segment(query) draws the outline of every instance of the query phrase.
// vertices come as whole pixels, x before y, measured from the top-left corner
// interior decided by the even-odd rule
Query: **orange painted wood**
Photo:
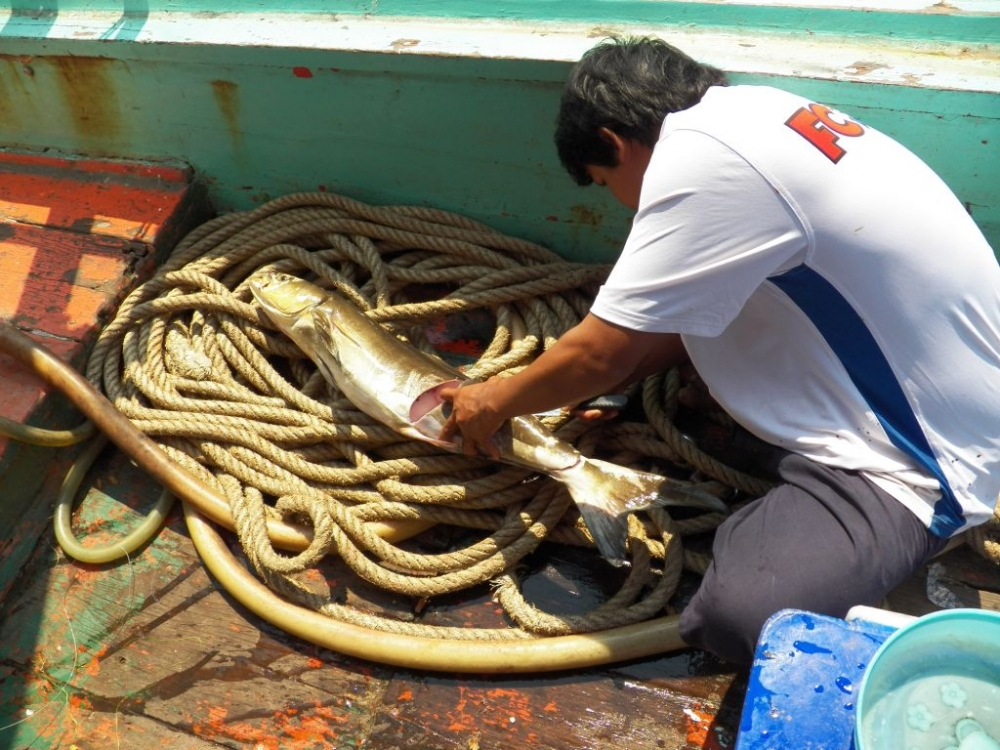
[[[104,176],[113,175],[126,175],[163,180],[164,182],[184,183],[190,180],[191,172],[190,167],[155,163],[80,157],[58,156],[28,152],[0,151],[0,164],[9,165],[9,170],[29,168],[44,170],[71,170],[83,173],[99,174]]]
[[[85,233],[153,243],[158,234],[179,211],[189,190],[192,171],[176,167],[115,161],[77,160],[30,154],[0,152],[0,222],[18,222],[71,229]]]
[[[191,169],[131,162],[65,158],[0,151],[0,316],[37,338],[79,368],[98,328],[106,322],[129,289],[152,270],[156,257],[208,213],[200,191],[193,185]],[[41,381],[9,358],[0,356],[0,381],[3,385],[0,415],[21,422],[29,421],[48,393]]]
[[[129,243],[116,238],[103,237],[28,225],[0,224],[0,315],[26,331],[43,331],[57,338],[82,340],[112,305],[116,304],[132,280],[132,270],[150,250],[141,243]]]

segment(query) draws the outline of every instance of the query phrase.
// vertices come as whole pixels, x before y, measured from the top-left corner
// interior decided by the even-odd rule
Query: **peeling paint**
[[[389,46],[395,51],[399,51],[417,46],[420,44],[420,40],[412,38],[400,38],[392,41]]]
[[[859,76],[867,75],[876,70],[889,68],[887,64],[870,61],[857,61],[845,67],[844,71],[850,75]]]

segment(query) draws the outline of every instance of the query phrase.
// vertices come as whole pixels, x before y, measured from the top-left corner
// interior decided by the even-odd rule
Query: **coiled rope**
[[[517,605],[516,586],[507,570],[555,533],[566,542],[587,543],[587,532],[579,523],[554,532],[572,503],[556,482],[530,480],[528,471],[449,454],[407,441],[344,401],[291,343],[274,333],[254,305],[244,283],[253,272],[266,266],[310,276],[346,292],[373,317],[428,350],[430,346],[415,326],[445,316],[487,309],[495,318],[495,335],[467,374],[474,377],[497,375],[523,366],[587,313],[592,289],[607,274],[607,267],[567,262],[538,245],[509,237],[457,215],[431,209],[374,207],[333,194],[288,195],[249,213],[225,215],[186,236],[157,275],[130,295],[96,342],[86,374],[141,431],[154,438],[177,463],[212,483],[228,498],[234,527],[253,566],[275,591],[315,609],[323,607],[295,576],[334,551],[363,579],[382,589],[418,598],[446,595],[502,577],[499,597],[521,629],[552,634],[595,631],[638,622],[663,609],[672,594],[683,562],[678,533],[666,512],[648,514],[650,534],[637,526],[631,577],[621,592],[589,615],[557,624]],[[561,418],[550,425],[591,452],[612,444],[634,463],[651,448],[664,460],[692,456],[691,442],[672,435],[674,449],[660,447],[653,429],[637,423],[582,437],[583,424]],[[369,529],[373,521],[391,528],[405,521],[452,524],[485,531],[481,540],[448,554],[419,555]],[[267,518],[307,519],[314,538],[308,549],[291,558],[274,550],[264,527]],[[641,597],[657,558],[667,565],[651,595]],[[645,400],[665,424],[672,407],[656,401],[654,382]],[[429,287],[451,289],[440,299],[413,301]],[[520,629],[504,629],[492,638],[524,637]],[[762,485],[748,476],[743,483],[755,489]],[[402,628],[393,620],[378,627]]]
[[[622,589],[591,612],[570,617],[547,614],[523,599],[514,570],[544,539],[577,545],[591,541],[558,484],[480,459],[441,454],[434,448],[405,440],[357,410],[337,393],[293,345],[275,332],[252,303],[245,280],[264,266],[302,275],[345,292],[374,319],[429,351],[422,327],[444,317],[488,311],[496,325],[492,340],[466,372],[478,378],[516,371],[580,320],[608,267],[566,262],[546,249],[445,211],[412,207],[375,207],[329,193],[306,193],[279,198],[252,211],[221,216],[187,235],[157,274],[128,297],[96,343],[85,375],[189,479],[179,482],[193,536],[210,568],[221,552],[196,508],[237,532],[249,562],[273,592],[344,627],[400,636],[406,638],[510,643],[595,633],[599,639],[653,619],[667,607],[683,568],[703,572],[707,558],[682,550],[682,536],[711,530],[722,518],[714,513],[676,521],[660,509],[630,523],[632,566]],[[676,370],[642,384],[644,419],[594,426],[558,417],[547,425],[589,454],[600,454],[622,464],[695,480],[711,479],[719,492],[733,487],[752,497],[767,490],[767,482],[734,470],[704,454],[673,425],[681,379]],[[337,554],[363,579],[386,590],[423,600],[490,582],[516,628],[442,628],[399,620],[339,605],[302,573],[330,554]],[[402,540],[438,522],[482,531],[478,541],[446,554],[418,554]],[[661,617],[650,629],[658,642],[643,645],[646,654],[682,645]],[[233,563],[216,575],[252,590]],[[513,669],[505,661],[489,667],[480,659],[470,669]],[[624,651],[601,653],[639,655],[631,644]]]

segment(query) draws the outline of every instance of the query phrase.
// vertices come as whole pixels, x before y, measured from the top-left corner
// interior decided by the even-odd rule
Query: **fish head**
[[[323,302],[327,295],[323,290],[291,274],[266,269],[256,272],[248,281],[248,285],[255,299],[264,310],[269,319],[284,330],[293,326],[296,321]]]

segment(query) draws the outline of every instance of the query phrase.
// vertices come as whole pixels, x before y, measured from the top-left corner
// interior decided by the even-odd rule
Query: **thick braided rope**
[[[680,535],[708,531],[722,519],[717,513],[675,522],[662,510],[648,512],[647,523],[632,523],[633,569],[621,591],[591,613],[569,617],[547,616],[522,599],[512,570],[546,538],[579,545],[591,542],[565,491],[550,479],[530,479],[527,471],[448,453],[405,440],[357,410],[328,384],[295,346],[275,332],[253,303],[245,282],[255,270],[272,266],[343,291],[374,320],[429,351],[423,326],[453,315],[489,312],[496,329],[482,356],[466,370],[471,376],[486,377],[519,369],[581,319],[608,267],[566,262],[547,249],[444,211],[414,207],[376,207],[324,192],[287,195],[249,212],[220,216],[188,234],[154,277],[130,294],[95,346],[86,374],[139,428],[161,443],[180,465],[215,484],[229,499],[236,529],[249,561],[264,581],[282,595],[334,617],[379,628],[453,638],[452,631],[348,611],[305,583],[301,574],[328,554],[339,555],[360,578],[384,589],[422,599],[494,581],[514,623],[540,634],[586,632],[644,620],[665,608],[684,566],[703,572],[706,558],[683,551]],[[752,478],[732,474],[690,445],[676,445],[667,416],[674,393],[654,383],[643,390],[652,423],[627,422],[608,429],[554,417],[547,425],[588,453],[616,453],[619,461],[645,468],[676,460],[749,493],[762,488]],[[484,532],[474,543],[446,554],[421,554],[372,534],[368,522],[420,519],[457,525]],[[310,521],[315,538],[309,549],[293,557],[273,551],[263,524],[268,517]],[[484,637],[525,637],[516,627],[506,636],[487,631]],[[426,300],[427,288],[441,293]]]
[[[710,476],[728,485],[755,496],[766,493],[772,486],[769,482],[732,469],[699,450],[695,444],[675,427],[671,419],[676,408],[677,395],[679,388],[679,376],[676,370],[648,378],[643,385],[643,402],[649,422],[655,429],[662,443],[647,446],[647,450],[658,450],[665,446],[668,457],[680,463],[698,468]]]
[[[967,543],[978,553],[982,556],[1000,566],[1000,502],[998,502],[993,515],[986,523],[971,529],[965,534]]]

